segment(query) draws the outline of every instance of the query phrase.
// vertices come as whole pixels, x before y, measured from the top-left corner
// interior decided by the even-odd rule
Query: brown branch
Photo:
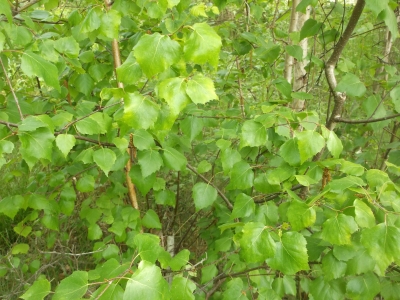
[[[340,118],[346,98],[346,95],[343,93],[335,91],[337,84],[336,78],[334,73],[335,67],[337,63],[357,24],[364,8],[365,4],[365,0],[358,0],[354,8],[351,16],[347,26],[343,34],[340,38],[331,56],[326,63],[325,68],[325,72],[328,84],[331,92],[334,96],[334,106],[330,117],[326,123],[326,127],[330,130],[334,129],[335,125],[335,119]]]
[[[102,107],[99,108],[86,115],[68,123],[59,131],[63,131],[67,129],[72,125],[94,114],[101,111],[116,105],[123,103],[122,99],[121,101],[115,103]]]
[[[132,180],[129,175],[131,168],[132,162],[134,157],[136,157],[136,150],[133,143],[132,134],[130,140],[130,146],[127,150],[129,157],[125,167],[125,174],[128,191],[129,198],[133,207],[136,209],[139,209],[137,197],[134,184],[133,185]],[[119,48],[119,44],[117,39],[112,39],[112,52],[114,64],[114,71],[117,81],[117,86],[120,88],[124,88],[123,83],[119,81],[116,70],[121,64],[121,57]],[[110,10],[113,2],[108,0],[104,0],[105,5],[107,10]]]
[[[32,6],[38,3],[39,2],[41,1],[39,0],[35,0],[33,1],[28,3],[22,7],[18,10],[18,13],[20,13]]]
[[[197,171],[194,167],[189,164],[187,164],[186,167],[198,176],[205,182],[215,188],[217,192],[220,196],[225,202],[228,208],[231,210],[233,209],[233,205],[232,204],[222,191],[214,184],[209,180]]]
[[[4,74],[5,77],[8,85],[9,85],[11,92],[16,103],[17,108],[19,112],[21,120],[23,120],[24,119],[21,108],[19,104],[19,102],[14,90],[7,74],[7,72],[3,63],[2,59],[0,57],[0,63],[2,67]]]
[[[397,114],[396,114],[380,118],[372,119],[356,120],[344,119],[339,117],[335,118],[334,117],[334,121],[339,123],[358,124],[362,124],[378,122],[387,120],[392,119],[398,117],[400,117],[400,113],[399,113]]]

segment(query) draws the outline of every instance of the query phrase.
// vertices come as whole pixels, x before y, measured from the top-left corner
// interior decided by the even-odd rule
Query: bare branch
[[[400,113],[399,113],[397,114],[396,114],[380,118],[372,119],[356,120],[344,119],[339,117],[335,118],[334,119],[335,122],[345,123],[352,124],[362,124],[378,122],[387,120],[392,119],[398,117],[400,117]]]

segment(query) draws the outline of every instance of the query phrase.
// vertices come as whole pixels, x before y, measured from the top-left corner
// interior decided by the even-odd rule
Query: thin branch
[[[347,26],[343,34],[340,38],[331,56],[326,63],[325,70],[327,81],[331,92],[334,96],[334,106],[330,117],[326,123],[326,127],[330,130],[334,129],[335,123],[335,119],[341,116],[342,111],[344,103],[346,99],[346,95],[347,94],[335,91],[337,84],[336,77],[334,73],[335,67],[337,63],[357,24],[359,20],[365,5],[365,0],[358,0],[354,8],[351,16]]]
[[[39,0],[35,0],[33,1],[28,3],[22,7],[18,10],[18,13],[20,13],[32,6],[38,3],[39,2],[41,1]]]
[[[344,119],[339,117],[335,118],[334,117],[334,121],[339,123],[358,124],[362,124],[378,122],[387,120],[395,118],[400,117],[400,113],[396,114],[380,118],[372,119],[356,120]]]
[[[220,196],[225,202],[229,209],[231,210],[233,209],[233,205],[232,204],[222,191],[214,184],[209,180],[197,171],[194,167],[189,164],[187,164],[186,167],[198,176],[205,182],[215,188]]]
[[[0,63],[2,67],[7,83],[9,86],[15,101],[16,102],[17,108],[19,112],[21,120],[23,120],[24,119],[21,108],[20,107],[19,102],[14,90],[7,74],[7,72],[3,63],[2,59],[0,57]]]
[[[63,127],[60,131],[64,131],[65,130],[72,125],[98,112],[119,104],[121,104],[123,103],[122,99],[121,101],[115,103],[102,107],[99,108],[86,115],[75,120],[70,122]]]

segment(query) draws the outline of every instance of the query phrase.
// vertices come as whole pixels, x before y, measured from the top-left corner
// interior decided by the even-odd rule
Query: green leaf
[[[208,24],[204,23],[195,23],[191,28],[193,31],[185,42],[184,47],[184,52],[185,60],[188,61],[199,64],[203,64],[207,62],[211,65],[216,68],[218,64],[219,57],[219,53],[222,45],[221,39],[215,31]]]
[[[266,128],[261,124],[252,120],[248,120],[243,123],[241,135],[241,145],[242,147],[246,146],[255,147],[264,146],[266,143],[267,139],[267,135]]]
[[[154,210],[150,209],[149,208],[146,213],[142,219],[142,223],[144,227],[150,228],[161,229],[161,223],[157,214]]]
[[[176,201],[176,197],[175,193],[169,190],[162,190],[154,193],[155,195],[155,199],[157,204],[164,205],[169,205],[175,207]],[[156,188],[154,184],[153,189],[155,189]]]
[[[255,51],[256,57],[266,63],[273,63],[279,56],[281,51],[280,46],[279,44],[275,44],[272,42],[265,43],[265,41],[261,46],[255,49]],[[281,81],[281,78],[277,80]]]
[[[340,279],[333,280],[329,281],[325,281],[324,277],[320,276],[315,279],[311,282],[310,288],[310,292],[314,299],[321,299],[340,300],[345,299],[346,285],[345,281]]]
[[[396,39],[397,36],[398,38],[398,33],[397,18],[393,10],[393,9],[388,6],[379,14],[378,18],[383,19],[386,25],[390,31],[392,35],[392,40]]]
[[[159,33],[154,33],[151,35],[143,35],[138,42],[134,48],[134,55],[141,68],[148,78],[150,78],[155,75],[164,71],[168,68],[173,64],[179,61],[181,54],[181,46],[177,42],[172,40],[167,36],[160,35]]]
[[[18,127],[19,131],[34,131],[38,128],[40,128],[44,127],[49,129],[53,132],[54,128],[52,120],[46,115],[42,115],[40,116],[29,116],[23,120],[19,126]]]
[[[186,249],[183,249],[170,260],[170,266],[172,271],[177,271],[181,270],[184,266],[186,266],[189,260],[190,255],[190,251]]]
[[[375,266],[375,260],[368,254],[366,249],[365,248],[361,248],[361,249],[354,253],[354,257],[347,262],[347,267],[346,274],[349,275],[355,275],[365,273],[373,270]]]
[[[169,299],[169,288],[168,284],[163,277],[161,273],[160,268],[146,261],[141,261],[139,264],[138,269],[127,282],[126,287],[124,294],[123,300],[140,299],[149,299],[156,300]]]
[[[357,186],[361,187],[365,185],[365,184],[361,178],[353,176],[349,176],[338,179],[335,179],[331,181],[328,185],[331,191],[341,193],[345,190],[350,187]]]
[[[155,173],[147,177],[143,177],[142,174],[141,169],[139,165],[133,165],[129,174],[129,175],[135,185],[143,196],[145,196],[150,190],[153,186],[154,183],[156,179]]]
[[[279,270],[285,274],[290,275],[294,274],[299,271],[304,270],[309,270],[308,262],[308,258],[305,238],[300,233],[294,232],[288,232],[283,234],[280,241],[276,243],[276,247],[275,256],[269,259],[267,259],[267,263],[273,268]]]
[[[101,148],[93,153],[93,159],[94,161],[100,168],[105,174],[107,177],[109,172],[114,164],[116,160],[116,156],[114,152],[110,149],[105,148]]]
[[[141,129],[137,129],[139,130],[135,130],[133,137],[133,143],[138,150],[142,150],[149,149],[156,146],[155,145],[155,144],[153,136],[145,130]]]
[[[184,134],[188,136],[191,142],[202,132],[204,125],[203,119],[192,116],[188,116],[190,117],[185,117],[185,118],[181,123],[181,129]]]
[[[19,132],[18,135],[21,142],[21,147],[20,151],[24,160],[26,161],[30,168],[40,159],[45,159],[51,161],[54,136],[48,128],[39,128],[32,132]]]
[[[66,37],[58,39],[54,42],[54,48],[59,52],[63,54],[64,54],[70,58],[77,58],[79,55],[80,49],[79,45],[76,41],[72,36],[68,36],[70,37]]]
[[[343,162],[341,166],[340,171],[350,175],[359,176],[363,175],[364,173],[364,167],[361,165],[347,161],[343,161]]]
[[[361,227],[371,228],[371,227],[375,226],[375,218],[372,211],[370,207],[362,201],[357,199],[354,201],[355,211],[355,219],[358,225]]]
[[[159,152],[151,149],[149,150],[138,151],[137,155],[138,163],[141,167],[141,169],[143,177],[146,177],[158,171],[163,165],[163,161]]]
[[[175,149],[171,147],[165,147],[164,149],[163,147],[163,152],[162,156],[164,161],[165,166],[166,166],[172,170],[179,171],[184,170],[186,166],[187,162],[186,158],[182,153]]]
[[[299,151],[301,160],[301,163],[303,163],[310,158],[311,158],[315,155],[320,152],[325,145],[325,141],[321,135],[317,132],[313,131],[304,131],[296,133],[297,141]]]
[[[360,97],[366,92],[366,88],[365,86],[356,75],[349,73],[347,73],[338,84],[335,89],[335,91],[345,93],[350,96],[359,97]]]
[[[347,295],[352,299],[357,299],[361,300],[368,299],[373,299],[381,290],[380,282],[376,276],[371,272],[366,273],[361,276],[358,276],[349,280],[346,287]]]
[[[296,139],[289,139],[280,147],[279,152],[279,153],[284,160],[291,166],[296,166],[300,165],[301,160],[300,159],[300,152],[299,152]]]
[[[212,100],[217,100],[218,96],[216,95],[214,85],[211,79],[206,77],[201,74],[197,74],[190,79],[187,83],[186,92],[188,96],[189,96],[193,103],[200,104],[204,104]]]
[[[132,85],[136,84],[141,77],[142,75],[142,71],[134,56],[134,52],[132,51],[129,55],[128,57],[123,64],[116,69],[118,80],[126,85]]]
[[[302,61],[303,59],[303,50],[300,46],[296,45],[289,45],[285,47],[286,51],[289,55],[294,57],[297,61]]]
[[[197,171],[200,173],[205,173],[211,170],[212,168],[212,166],[208,161],[204,160],[202,161],[198,164]]]
[[[217,198],[217,192],[215,188],[208,184],[201,182],[195,184],[192,189],[192,198],[193,196],[195,206],[197,211],[212,205],[216,200]]]
[[[361,241],[364,246],[368,251],[371,256],[376,262],[381,274],[384,274],[387,267],[394,261],[400,259],[400,252],[397,250],[400,249],[400,231],[397,227],[389,226],[383,223],[382,223],[368,229],[364,229],[361,234]]]
[[[56,138],[56,144],[57,146],[64,155],[66,157],[73,147],[75,146],[76,140],[74,136],[69,134],[59,134]]]
[[[75,78],[74,83],[74,85],[78,91],[87,96],[88,96],[93,92],[94,86],[94,82],[90,75],[88,74],[80,74]]]
[[[195,300],[195,295],[194,297],[193,293],[196,288],[196,284],[189,279],[178,275],[175,275],[173,279],[171,287],[171,299],[180,300]]]
[[[34,282],[29,288],[20,298],[27,300],[41,300],[45,298],[50,292],[51,288],[50,282],[46,279],[39,279]]]
[[[125,153],[125,152],[129,146],[129,141],[127,139],[118,137],[114,137],[112,141],[119,150],[121,153]]]
[[[397,86],[390,91],[390,96],[395,109],[399,114],[400,110],[400,86]]]
[[[3,33],[0,32],[0,52],[2,52],[4,48],[5,39],[6,39]],[[0,0],[0,7],[1,5],[1,1],[5,1],[4,0]],[[1,6],[0,9],[1,11]]]
[[[162,81],[158,86],[158,93],[159,97],[164,99],[167,103],[170,109],[173,114],[178,115],[186,106],[191,101],[186,93],[187,85],[185,78],[176,77],[174,78],[170,78]]]
[[[340,261],[333,256],[332,251],[330,251],[323,257],[322,262],[322,269],[324,273],[324,279],[329,280],[340,278],[344,276],[346,271],[347,265],[345,262]]]
[[[287,216],[293,230],[298,231],[310,226],[314,224],[316,220],[316,213],[314,207],[309,207],[306,203],[295,200],[291,202],[289,207],[287,211]]]
[[[223,293],[223,297],[222,300],[228,300],[232,299],[243,300],[247,300],[248,298],[244,295],[243,294],[243,283],[242,279],[238,278],[233,278],[226,284],[225,289]]]
[[[99,29],[100,36],[98,37],[103,39],[103,36],[111,40],[112,39],[118,39],[119,33],[119,28],[121,21],[121,16],[118,11],[111,9],[101,15],[100,31]]]
[[[334,131],[329,131],[329,133],[327,141],[327,147],[328,149],[331,153],[334,158],[338,158],[340,155],[343,149],[343,146],[341,140],[339,139]]]
[[[56,289],[52,299],[56,300],[73,299],[80,299],[86,292],[88,288],[88,273],[83,271],[74,271],[71,275],[62,280]]]
[[[246,223],[242,230],[242,235],[240,241],[241,250],[240,251],[240,255],[245,262],[249,263],[253,263],[262,262],[266,259],[275,255],[275,251],[276,245],[268,231],[269,227],[261,223],[256,223],[250,222]]]
[[[250,188],[253,186],[254,174],[249,164],[242,160],[234,164],[234,165],[230,173],[230,182],[226,187],[226,189],[230,190],[235,189],[245,189]]]
[[[373,12],[376,18],[383,10],[385,10],[388,6],[388,0],[381,0],[383,1],[377,0],[367,0],[365,1],[366,5],[366,9],[367,8]]]
[[[12,152],[14,148],[14,144],[12,142],[5,140],[0,140],[0,155],[4,153],[12,153]]]
[[[89,33],[94,31],[99,28],[101,24],[101,20],[97,13],[98,8],[94,7],[96,8],[92,8],[87,14],[84,20],[82,21],[81,26],[81,31],[84,33]]]
[[[159,110],[159,106],[150,100],[148,96],[145,97],[137,92],[133,93],[129,93],[124,102],[124,114],[122,120],[126,125],[135,129],[147,129],[152,126],[153,126],[158,117]]]
[[[140,0],[137,2],[139,6],[143,8],[144,6],[147,10],[147,15],[151,18],[161,19],[165,14],[166,10],[168,6],[168,1],[166,0],[152,1]]]
[[[6,16],[9,23],[12,23],[12,18],[13,20],[12,14],[11,7],[8,1],[6,0],[0,0],[0,9],[1,13],[5,15]]]
[[[302,185],[305,186],[309,186],[318,182],[318,181],[312,178],[307,175],[295,175],[296,180]]]
[[[358,227],[353,217],[342,214],[339,215],[328,219],[328,220],[323,223],[323,228],[321,238],[333,244],[338,245],[351,244],[351,234],[357,231]]]
[[[61,90],[59,83],[58,76],[58,71],[55,65],[45,60],[40,56],[29,51],[27,51],[22,55],[21,62],[21,68],[24,73],[28,76],[37,76],[45,81],[46,84],[54,88],[60,92]]]
[[[316,35],[320,30],[322,26],[323,28],[323,23],[317,22],[316,20],[309,18],[304,24],[300,31],[300,40],[304,39],[305,38],[310,37]]]
[[[309,5],[312,5],[310,6],[315,7],[318,2],[318,0],[303,0],[297,5],[296,10],[296,12],[302,12],[304,15],[306,12],[306,10]]]
[[[136,244],[137,250],[142,260],[144,260],[148,262],[155,263],[162,249],[160,246],[160,240],[158,236],[152,234],[146,233],[140,233],[135,236],[134,241],[135,246]]]
[[[255,204],[252,197],[249,196],[243,193],[241,193],[236,197],[231,217],[231,219],[239,218],[244,217],[248,217],[254,214],[255,210]]]
[[[19,253],[26,254],[29,250],[29,245],[24,243],[19,243],[21,244],[17,244],[12,247],[12,249],[11,253],[14,255],[19,254]]]
[[[291,98],[292,88],[291,84],[284,78],[277,78],[272,82],[274,85],[283,96],[289,99]]]

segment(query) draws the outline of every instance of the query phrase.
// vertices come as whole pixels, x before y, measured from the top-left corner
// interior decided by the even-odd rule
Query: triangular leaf
[[[93,153],[93,159],[94,161],[100,168],[105,174],[107,177],[109,172],[114,164],[116,160],[116,156],[114,152],[110,149],[105,148],[101,148]]]
[[[177,42],[172,40],[167,36],[161,35],[158,33],[154,33],[151,35],[143,35],[137,44],[134,48],[134,55],[141,68],[148,78],[150,78],[155,75],[164,71],[173,64],[179,61],[181,54],[181,46]]]
[[[61,90],[58,78],[58,71],[57,67],[53,64],[47,61],[40,56],[29,51],[27,51],[22,55],[21,62],[21,68],[24,73],[28,76],[37,76],[45,81],[46,84],[54,88],[60,92]]]
[[[192,194],[196,208],[196,210],[199,210],[207,207],[212,205],[217,198],[217,192],[215,188],[208,184],[201,182],[195,184],[192,189]]]
[[[186,61],[190,61],[199,64],[203,64],[209,62],[212,66],[216,67],[218,63],[220,49],[222,45],[221,39],[218,35],[209,24],[203,23],[197,23],[192,26],[193,31],[190,35],[188,39],[185,43],[184,50],[184,54]]]

